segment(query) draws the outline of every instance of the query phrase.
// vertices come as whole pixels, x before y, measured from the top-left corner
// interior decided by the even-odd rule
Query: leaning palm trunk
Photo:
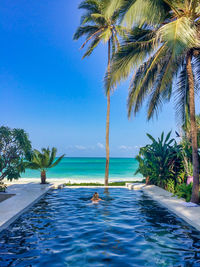
[[[41,171],[41,184],[46,184],[46,171]]]
[[[193,184],[191,202],[198,203],[199,203],[199,167],[198,154],[197,135],[197,131],[195,114],[195,110],[194,91],[194,80],[191,60],[192,62],[192,52],[189,52],[187,56],[187,70],[189,89],[189,98],[190,112],[191,128],[192,148],[193,171]]]
[[[110,118],[110,89],[107,93],[107,109],[106,126],[106,160],[105,177],[105,186],[108,186],[109,170],[109,134]],[[109,76],[110,73],[110,56],[111,52],[110,51],[111,47],[110,40],[108,42],[108,66],[107,70]]]

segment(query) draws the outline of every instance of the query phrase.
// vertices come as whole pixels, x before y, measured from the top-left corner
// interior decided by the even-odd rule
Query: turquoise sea
[[[99,180],[104,178],[105,166],[105,158],[72,158],[64,157],[60,164],[55,167],[51,169],[47,172],[47,178],[65,178],[68,180],[86,180]],[[110,168],[109,177],[113,180],[124,180],[137,177],[143,177],[139,174],[136,175],[134,174],[138,166],[136,159],[132,158],[110,158]],[[28,170],[21,176],[24,178],[35,178],[40,177],[40,172],[35,170]]]

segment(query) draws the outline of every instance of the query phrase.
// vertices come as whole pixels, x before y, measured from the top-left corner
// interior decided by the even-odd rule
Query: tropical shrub
[[[145,177],[149,177],[149,183],[157,185],[165,189],[171,178],[174,182],[174,185],[176,185],[178,176],[183,170],[182,157],[181,150],[181,146],[176,143],[175,139],[170,139],[171,133],[170,131],[164,139],[164,133],[161,134],[161,137],[156,140],[149,134],[146,134],[152,142],[144,147],[140,148],[139,154],[136,158],[139,163],[139,166],[135,174],[140,173]]]
[[[171,178],[167,180],[166,189],[168,191],[174,194],[175,192],[175,183],[174,179]]]
[[[24,159],[29,158],[31,153],[31,142],[29,141],[27,133],[22,129],[13,129],[6,127],[2,126],[1,128],[0,126],[0,182],[5,178],[9,179],[7,180],[17,179],[19,178],[21,173],[25,170],[25,164]]]
[[[188,203],[190,201],[192,193],[192,183],[191,183],[188,185],[184,183],[176,186],[176,190],[175,195],[176,195],[180,198],[184,198]]]
[[[30,162],[28,162],[26,163],[26,167],[30,169],[40,170],[41,174],[41,184],[45,184],[46,182],[46,174],[47,170],[56,166],[61,161],[64,156],[64,154],[58,158],[56,159],[57,148],[53,147],[52,150],[44,148],[41,149],[41,152],[35,149],[33,152]]]
[[[0,192],[5,192],[7,187],[1,180],[0,185]]]

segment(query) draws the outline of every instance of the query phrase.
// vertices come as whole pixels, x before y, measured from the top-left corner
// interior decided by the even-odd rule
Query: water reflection
[[[18,219],[11,227],[0,234],[0,266],[90,266],[200,266],[200,237],[199,233],[182,221],[171,214],[166,210],[140,192],[129,191],[125,189],[97,188],[99,189],[70,189],[56,190],[49,194],[44,198],[29,211]],[[97,205],[93,205],[90,200],[96,190],[104,201],[100,201]]]

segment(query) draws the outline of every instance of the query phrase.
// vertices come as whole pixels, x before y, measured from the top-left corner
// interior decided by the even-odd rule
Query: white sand
[[[63,183],[100,183],[104,184],[104,178],[88,178],[82,179],[84,178],[69,178],[71,177],[65,178],[48,178],[47,176],[47,182],[54,182],[62,184]],[[12,184],[21,184],[33,182],[34,183],[38,183],[40,182],[40,178],[19,178],[18,180],[14,180],[11,182],[4,180],[5,184],[9,185]],[[143,179],[144,178],[134,177],[129,177],[125,178],[109,178],[109,182],[124,181],[142,181]]]

